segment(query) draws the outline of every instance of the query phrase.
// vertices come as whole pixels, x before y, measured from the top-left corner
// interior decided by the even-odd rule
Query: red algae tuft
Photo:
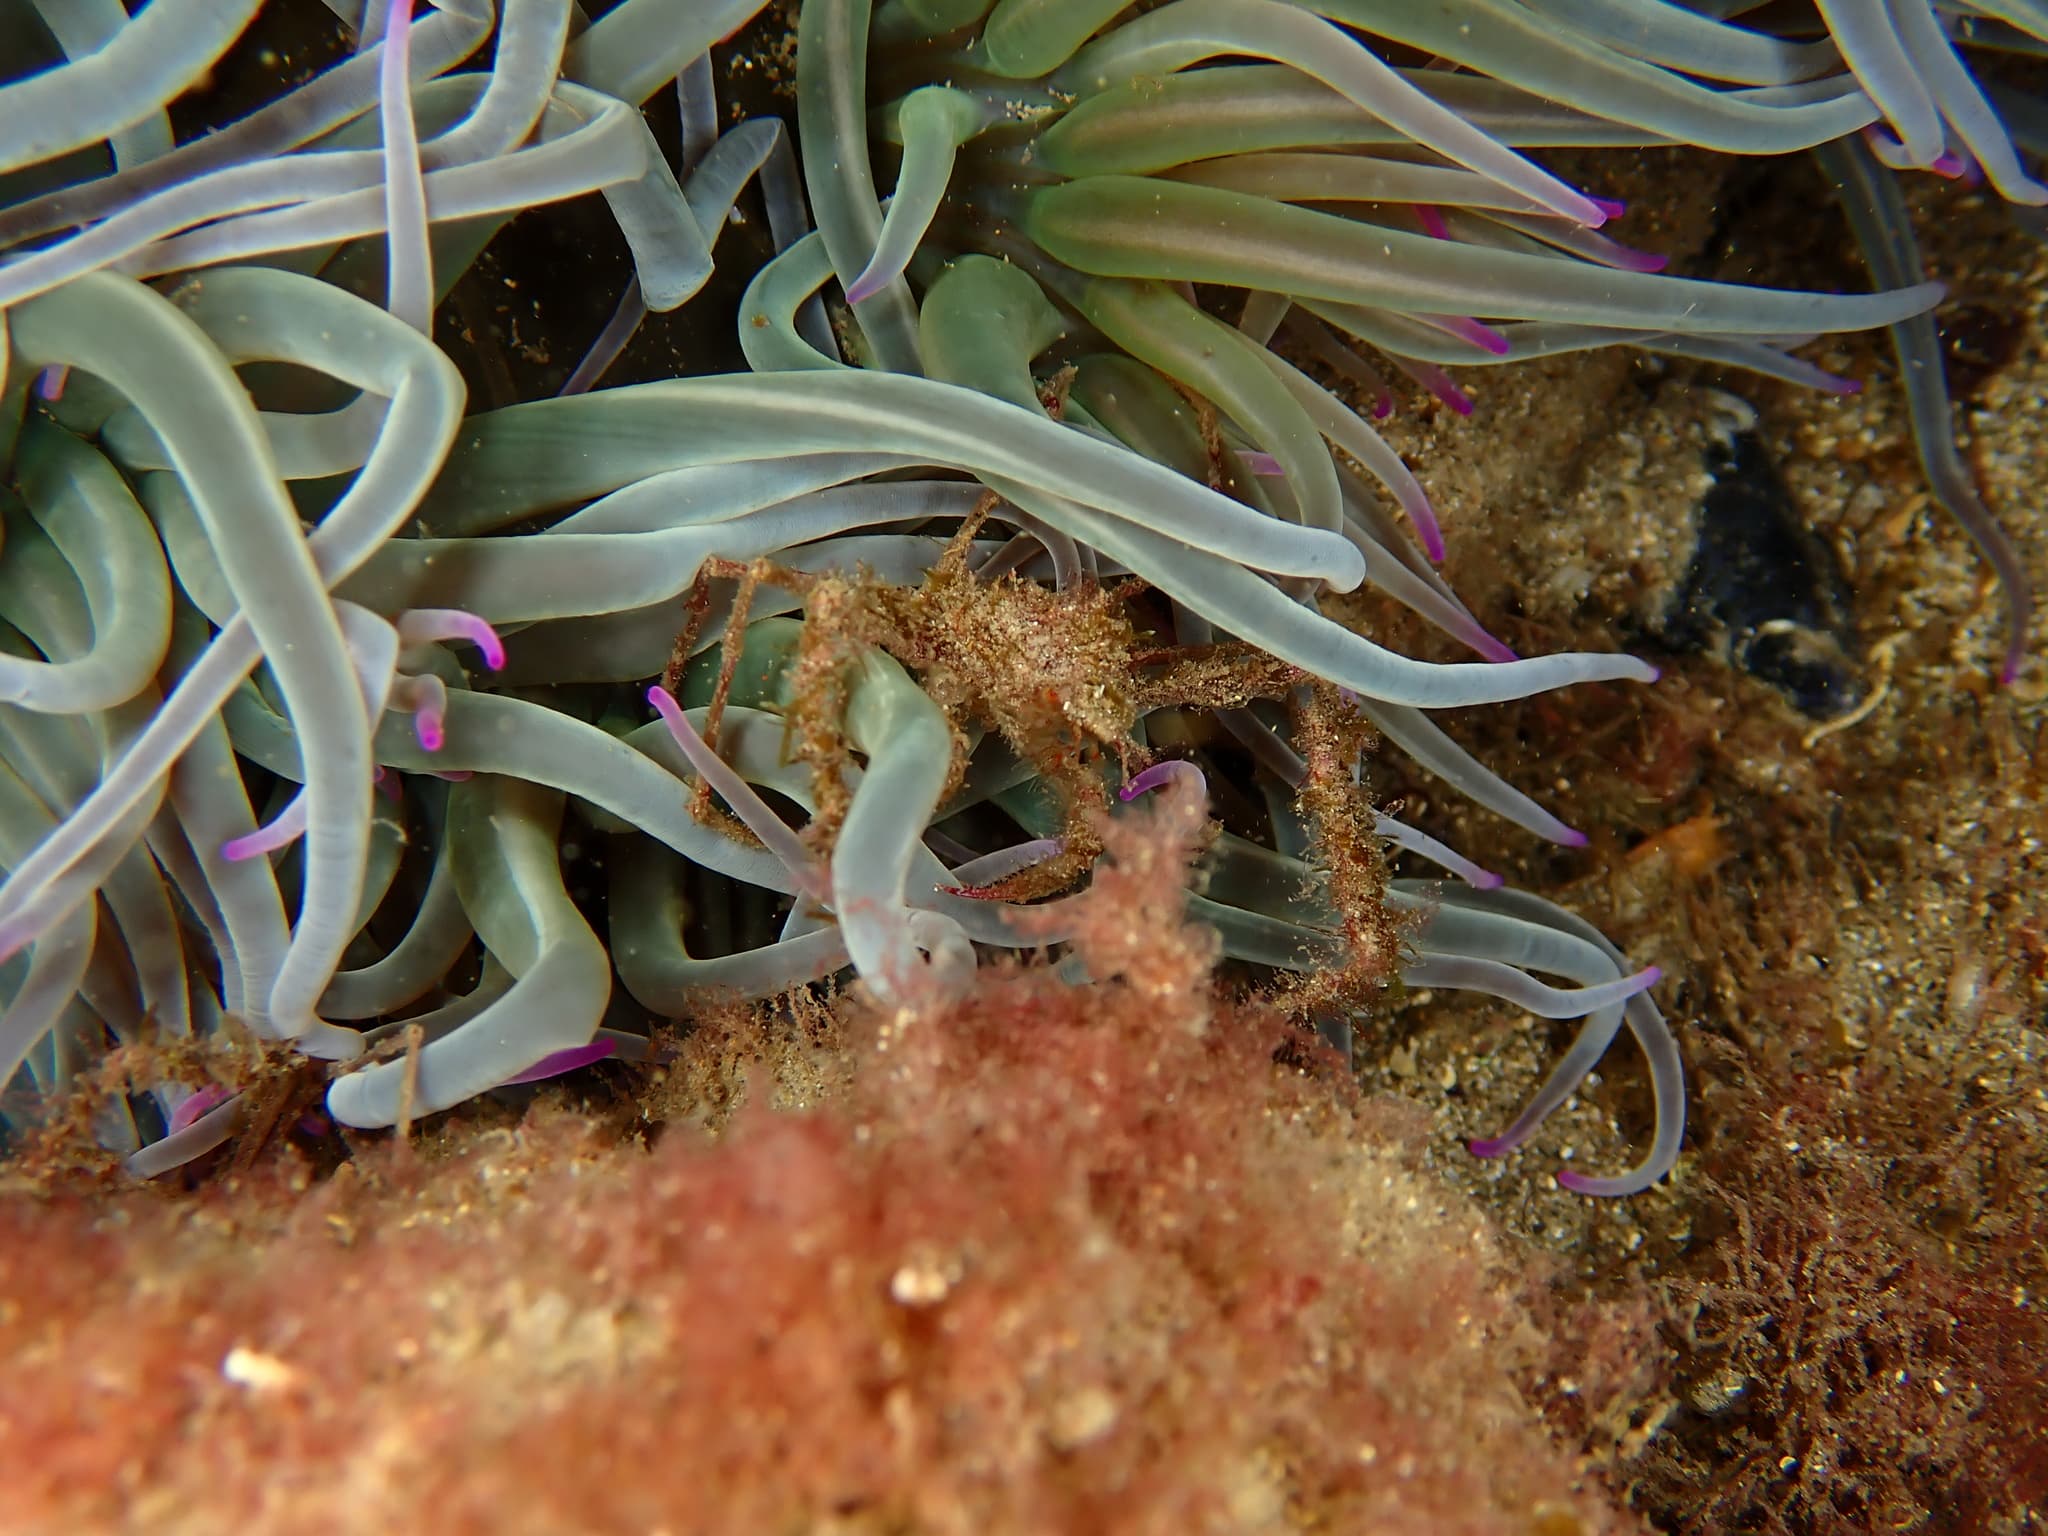
[[[1523,1395],[1545,1368],[1535,1300],[1482,1216],[1411,1166],[1413,1119],[1331,1081],[1277,1010],[1222,1002],[1207,988],[1208,946],[1175,919],[1200,813],[1177,794],[1101,829],[1109,854],[1077,942],[1099,984],[1074,988],[1040,967],[989,967],[959,1005],[914,1015],[841,1000],[836,1023],[858,1063],[850,1085],[822,1107],[793,1113],[755,1091],[717,1138],[677,1123],[644,1147],[543,1103],[514,1130],[448,1124],[406,1157],[381,1146],[322,1183],[276,1158],[236,1183],[185,1196],[13,1197],[0,1204],[0,1457],[8,1468],[7,1531],[512,1533],[1360,1531],[1498,1536],[1635,1529]]]

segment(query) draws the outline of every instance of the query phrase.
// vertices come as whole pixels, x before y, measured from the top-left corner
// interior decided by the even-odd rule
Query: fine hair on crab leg
[[[510,639],[503,687],[580,682],[637,683],[663,671],[675,652],[676,611],[672,600],[622,612],[527,625]],[[918,586],[946,554],[950,540],[926,535],[854,535],[784,550],[775,556],[777,564],[793,571],[867,576],[897,586]],[[803,597],[765,581],[757,586],[747,620],[794,612],[803,607]],[[719,644],[731,622],[729,614],[713,612],[688,647],[691,656]],[[999,547],[991,541],[976,541],[974,555],[988,557]],[[1034,537],[1021,535],[1021,542],[1034,552],[1042,548]]]
[[[419,1050],[416,1061],[390,1061],[340,1077],[328,1089],[327,1110],[341,1124],[369,1128],[391,1125],[407,1114],[431,1113],[453,1106],[532,1067],[556,1052],[590,1043],[610,997],[612,965],[563,886],[557,838],[565,800],[560,794],[518,779],[486,775],[450,788],[447,834],[453,846],[461,901],[486,949],[516,978],[509,990],[465,1023]]]
[[[950,872],[956,888],[991,886],[1007,880],[1020,873],[1061,855],[1066,848],[1066,839],[1057,837],[1033,838],[957,864]]]
[[[1249,749],[1258,762],[1291,790],[1298,790],[1307,778],[1307,765],[1296,752],[1249,709],[1223,709],[1212,712],[1231,734]],[[1483,868],[1434,837],[1384,814],[1374,813],[1374,834],[1399,848],[1412,852],[1481,889],[1493,889],[1504,883],[1504,877]],[[1210,627],[1203,623],[1199,627],[1205,644]],[[1192,643],[1187,627],[1182,628],[1183,643]]]

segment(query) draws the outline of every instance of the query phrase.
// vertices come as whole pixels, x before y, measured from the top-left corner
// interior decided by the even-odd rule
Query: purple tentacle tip
[[[1201,770],[1192,763],[1177,759],[1169,759],[1154,764],[1133,776],[1118,792],[1120,800],[1128,802],[1149,791],[1173,783],[1184,783],[1206,799],[1206,779]]]
[[[1244,452],[1241,456],[1248,472],[1255,476],[1268,478],[1277,477],[1284,477],[1285,471],[1279,460],[1271,454],[1261,451],[1251,450]]]
[[[460,609],[414,609],[401,615],[398,624],[401,644],[409,646],[452,639],[467,640],[478,648],[488,670],[501,671],[506,664],[506,653],[501,639],[491,625],[480,616]]]
[[[1513,1150],[1517,1142],[1507,1136],[1488,1139],[1472,1139],[1467,1142],[1469,1152],[1477,1158],[1490,1159],[1501,1156]]]
[[[1596,1181],[1591,1177],[1567,1168],[1558,1170],[1555,1176],[1558,1184],[1566,1190],[1576,1194],[1591,1195],[1598,1193]]]
[[[173,1133],[186,1129],[208,1113],[226,1103],[234,1096],[226,1089],[217,1085],[208,1085],[196,1091],[179,1104],[171,1117],[168,1128]]]
[[[1586,833],[1575,828],[1565,827],[1554,838],[1562,846],[1573,848],[1583,848],[1589,846],[1590,838]]]
[[[1474,872],[1469,882],[1476,890],[1498,890],[1506,884],[1506,877],[1498,872],[1480,869]]]
[[[1588,195],[1588,199],[1609,219],[1618,219],[1626,214],[1628,205],[1621,200]]]
[[[598,1039],[584,1046],[572,1047],[551,1053],[524,1071],[505,1080],[501,1087],[535,1082],[562,1075],[610,1057],[615,1052],[615,1043],[609,1039]]]
[[[1431,382],[1431,391],[1445,404],[1462,417],[1471,417],[1474,413],[1474,404],[1470,397],[1447,377]]]

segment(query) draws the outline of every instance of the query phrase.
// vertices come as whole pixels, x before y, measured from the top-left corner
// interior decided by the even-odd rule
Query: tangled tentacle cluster
[[[1984,175],[2023,202],[2043,192],[1955,47],[2033,47],[2048,31],[2035,0],[1819,5],[1834,41],[1748,29],[1743,5],[1634,0],[1176,0],[1131,16],[1114,0],[805,0],[799,17],[798,153],[778,120],[722,125],[710,48],[749,22],[761,0],[624,0],[574,38],[568,0],[334,3],[356,51],[241,117],[180,141],[166,108],[237,46],[260,0],[157,0],[140,11],[0,5],[14,77],[0,84],[0,911],[0,1076],[10,1117],[86,1073],[110,1041],[247,1029],[339,1064],[326,1105],[346,1125],[379,1127],[646,1044],[647,1021],[684,1016],[707,991],[765,998],[850,969],[886,1004],[919,1009],[958,995],[984,952],[1059,943],[1061,889],[1089,858],[1080,815],[1111,786],[1201,793],[1198,766],[1149,760],[1148,711],[1211,708],[1277,786],[1355,799],[1363,721],[1487,809],[1560,843],[1584,837],[1454,746],[1427,712],[1655,672],[1629,656],[1513,657],[1436,575],[1444,536],[1416,477],[1365,421],[1297,366],[1312,356],[1392,403],[1363,347],[1462,410],[1451,369],[1621,343],[1841,388],[1790,350],[1817,331],[1893,326],[1912,375],[1933,301],[1879,161]],[[1684,1122],[1680,1057],[1649,987],[1595,931],[1416,829],[1365,812],[1357,833],[1455,877],[1381,881],[1370,922],[1281,793],[1269,844],[1222,832],[1191,910],[1236,961],[1479,992],[1583,1026],[1568,1055],[1488,1156],[1523,1141],[1628,1027],[1648,1059],[1659,1128],[1636,1170],[1571,1188],[1628,1194],[1672,1167]],[[1683,280],[1601,230],[1623,210],[1558,180],[1524,150],[1675,141],[1761,155],[1828,145],[1882,289],[1865,297],[1784,293]],[[610,322],[558,395],[467,417],[464,377],[432,338],[434,306],[512,216],[594,191],[605,197],[635,266]],[[599,389],[646,314],[686,303],[711,276],[713,243],[752,183],[774,242],[741,307],[743,369]],[[1004,632],[1113,658],[1142,608],[1170,664],[1111,699],[1109,677],[994,709],[973,699],[1031,664],[885,623],[879,583],[1031,619]],[[172,1168],[233,1134],[235,1099],[163,1080],[107,1107],[97,1133],[140,1174]],[[1453,665],[1410,660],[1321,615],[1316,595],[1372,582],[1477,655]],[[1937,490],[1954,504],[1944,399],[1924,369],[1914,411]],[[1309,742],[1275,708],[1312,691],[1363,718]],[[2022,632],[2025,597],[1993,522],[1972,499],[1965,523],[2007,575]],[[639,109],[673,85],[684,131],[672,160]],[[1238,657],[1236,681],[1170,659]]]

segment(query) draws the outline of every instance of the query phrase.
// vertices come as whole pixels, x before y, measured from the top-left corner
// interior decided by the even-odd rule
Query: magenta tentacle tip
[[[222,844],[220,851],[222,857],[232,863],[244,862],[284,848],[305,833],[307,825],[306,792],[302,789],[275,819],[249,833],[229,840]]]
[[[1371,414],[1374,420],[1379,421],[1386,420],[1394,413],[1395,403],[1390,393],[1382,393],[1374,401],[1371,407]]]
[[[1586,833],[1574,828],[1562,827],[1553,840],[1562,846],[1576,849],[1588,847],[1591,839]]]
[[[1483,349],[1496,356],[1506,356],[1512,351],[1512,345],[1506,335],[1497,329],[1473,319],[1470,323],[1469,338]]]
[[[401,615],[398,624],[401,644],[413,645],[451,639],[467,640],[478,648],[488,669],[495,672],[505,668],[507,657],[503,643],[493,626],[480,616],[461,609],[415,609]]]
[[[221,845],[220,855],[230,863],[246,862],[267,852],[269,847],[264,838],[263,829],[256,832],[229,840]]]
[[[205,1115],[227,1103],[236,1095],[217,1085],[207,1085],[194,1092],[181,1102],[170,1118],[168,1130],[174,1134],[191,1126]]]
[[[1285,471],[1279,460],[1269,453],[1253,450],[1244,451],[1241,456],[1248,472],[1255,476],[1267,478],[1284,477]]]
[[[1447,225],[1440,211],[1436,205],[1425,203],[1419,203],[1414,206],[1415,214],[1424,231],[1429,237],[1439,240],[1449,240],[1450,234]]]
[[[1482,1159],[1492,1159],[1503,1155],[1513,1150],[1516,1141],[1506,1136],[1495,1138],[1476,1138],[1467,1141],[1468,1151],[1475,1157]]]
[[[1118,791],[1120,800],[1127,803],[1147,792],[1174,782],[1186,783],[1206,799],[1206,778],[1195,764],[1179,759],[1167,759],[1152,765],[1132,777]]]
[[[524,1071],[504,1080],[500,1086],[510,1086],[535,1082],[566,1074],[610,1057],[617,1048],[611,1039],[599,1039],[582,1046],[566,1048],[549,1054]]]
[[[1588,201],[1598,208],[1607,219],[1619,219],[1626,214],[1628,205],[1625,201],[1588,195]]]
[[[1506,883],[1506,877],[1497,872],[1477,868],[1471,876],[1469,882],[1477,890],[1494,890],[1502,888]]]

